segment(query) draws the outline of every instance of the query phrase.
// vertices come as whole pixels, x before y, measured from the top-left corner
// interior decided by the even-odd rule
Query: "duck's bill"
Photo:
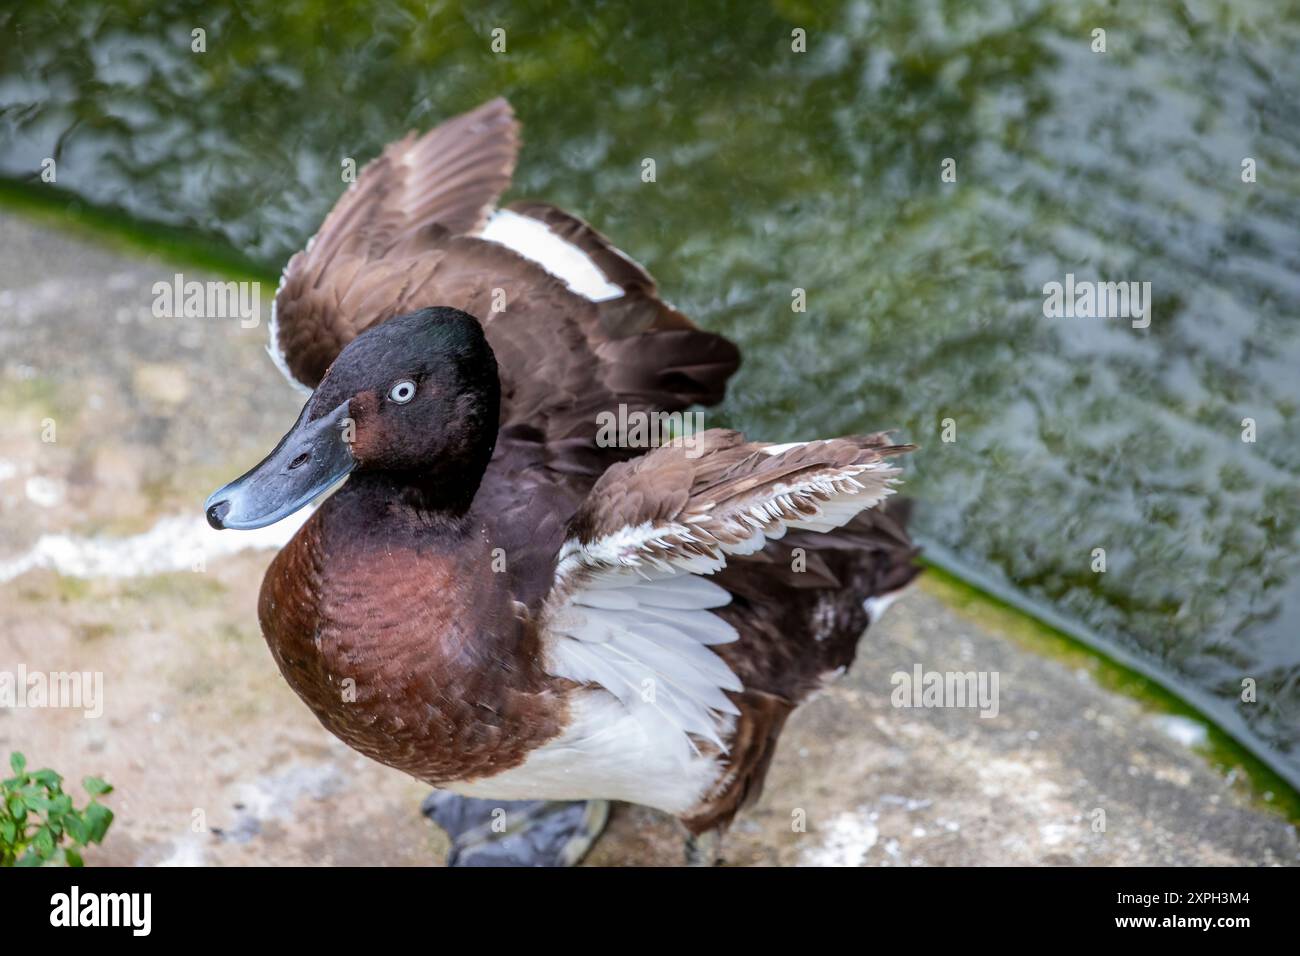
[[[268,526],[296,512],[349,473],[355,466],[346,430],[349,407],[346,401],[331,414],[308,422],[306,406],[294,426],[263,461],[245,474],[213,493],[205,503],[206,519],[212,527],[245,530]]]

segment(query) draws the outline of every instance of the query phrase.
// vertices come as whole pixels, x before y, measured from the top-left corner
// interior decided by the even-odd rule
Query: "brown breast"
[[[342,491],[328,500],[271,563],[264,579],[258,611],[266,640],[284,677],[330,731],[363,754],[434,784],[487,776],[521,763],[529,751],[559,734],[567,715],[554,681],[540,669],[538,634],[525,614],[516,612],[504,574],[492,572],[491,545],[482,527],[436,528],[405,520],[361,523]]]

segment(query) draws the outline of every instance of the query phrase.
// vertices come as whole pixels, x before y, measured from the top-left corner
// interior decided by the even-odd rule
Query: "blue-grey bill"
[[[306,420],[306,406],[293,427],[265,459],[245,474],[214,492],[204,504],[207,520],[212,527],[245,530],[268,526],[296,512],[349,473],[356,465],[345,431],[349,418],[349,405],[345,401],[333,413],[311,421]]]

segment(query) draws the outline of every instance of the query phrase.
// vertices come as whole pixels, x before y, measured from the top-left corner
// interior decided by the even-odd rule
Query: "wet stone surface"
[[[264,355],[265,327],[243,330],[237,320],[155,319],[150,288],[179,271],[171,264],[113,253],[19,218],[0,219],[0,498],[0,670],[102,672],[104,714],[91,720],[69,709],[0,709],[0,751],[23,750],[33,766],[52,766],[72,780],[96,773],[116,786],[108,801],[117,817],[106,843],[86,856],[94,864],[436,864],[448,843],[419,813],[428,787],[355,754],[328,735],[282,682],[257,631],[256,591],[277,537],[249,537],[247,549],[204,528],[199,507],[208,491],[258,460],[294,417],[300,402]],[[1084,864],[1295,864],[1297,836],[1287,820],[1251,802],[1242,782],[1214,771],[1196,751],[1197,724],[1159,715],[1100,686],[1086,668],[1035,654],[949,607],[925,584],[898,603],[866,638],[854,670],[791,718],[761,801],[739,819],[723,849],[727,863],[836,865]],[[997,671],[1000,694],[998,716],[983,719],[975,709],[893,707],[891,675],[920,665],[927,670]],[[619,806],[588,861],[601,864],[674,864],[682,859],[682,842],[672,820],[644,808]],[[1105,832],[1093,827],[1098,809],[1105,811]]]

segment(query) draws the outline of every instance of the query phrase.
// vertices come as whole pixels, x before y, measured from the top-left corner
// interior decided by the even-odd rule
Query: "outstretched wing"
[[[739,433],[713,429],[690,439],[700,445],[689,449],[682,440],[633,461],[612,466],[596,484],[570,525],[571,535],[560,551],[553,585],[541,615],[549,670],[558,676],[606,688],[659,740],[675,736],[677,746],[689,752],[705,741],[722,750],[730,717],[739,713],[725,691],[741,691],[741,683],[711,647],[738,639],[735,630],[710,610],[728,604],[730,593],[706,578],[726,565],[729,556],[753,554],[791,528],[822,533],[844,524],[891,493],[898,469],[885,460],[912,447],[892,444],[884,434],[779,446],[747,443]]]
[[[498,198],[509,184],[518,149],[518,126],[508,103],[498,98],[417,138],[413,134],[385,149],[341,198],[307,248],[290,259],[274,302],[270,353],[292,383],[314,389],[339,351],[362,331],[389,318],[430,306],[451,306],[478,317],[498,358],[503,390],[502,427],[520,426],[549,444],[568,443],[591,451],[598,411],[626,403],[629,410],[675,409],[720,401],[726,379],[739,365],[739,353],[727,339],[698,330],[687,318],[659,300],[652,279],[591,227],[555,208],[534,202],[491,217],[500,225],[485,227]]]
[[[418,139],[414,133],[390,145],[367,166],[335,206],[305,250],[290,258],[276,295],[269,350],[291,381],[313,389],[336,354],[357,334],[376,322],[428,305],[456,303],[430,300],[430,257],[443,258],[441,247],[448,236],[479,231],[511,179],[519,147],[519,128],[507,100],[499,98],[441,124]]]

